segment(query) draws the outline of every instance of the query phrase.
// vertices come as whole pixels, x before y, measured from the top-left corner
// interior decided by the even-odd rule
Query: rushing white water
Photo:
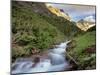
[[[33,68],[33,64],[36,63],[31,61],[33,60],[23,58],[16,60],[15,63],[12,64],[12,74],[21,73],[30,73],[43,72],[58,71],[62,71],[66,70],[69,65],[68,64],[68,63],[65,58],[65,54],[64,54],[66,50],[67,42],[63,42],[65,43],[61,43],[60,45],[56,45],[56,48],[50,50],[50,52],[48,52],[48,56],[47,57],[49,58],[43,58],[45,59],[41,58],[40,57],[40,61],[36,64],[35,65]]]

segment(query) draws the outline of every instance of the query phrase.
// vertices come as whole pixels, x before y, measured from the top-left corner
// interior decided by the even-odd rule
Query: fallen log
[[[80,65],[78,63],[70,54],[66,53],[66,56],[70,63],[74,63],[76,65]]]

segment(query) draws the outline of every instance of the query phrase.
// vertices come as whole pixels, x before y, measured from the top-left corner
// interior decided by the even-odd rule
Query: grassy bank
[[[95,48],[96,44],[96,39],[95,35],[96,37],[96,32],[94,31],[90,31],[92,32],[86,32],[85,34],[81,35],[81,34],[74,38],[73,37],[73,41],[69,44],[69,47],[67,53],[74,59],[78,66],[77,70],[78,69],[81,69],[79,70],[84,69],[82,70],[87,69],[95,69],[96,67],[96,52],[95,54],[96,50],[96,46]]]

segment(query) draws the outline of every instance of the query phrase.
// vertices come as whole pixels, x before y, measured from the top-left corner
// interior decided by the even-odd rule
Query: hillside
[[[68,35],[68,37],[70,36],[74,36],[74,35],[77,31],[76,32],[77,28],[75,25],[75,23],[71,22],[70,21],[65,19],[62,17],[58,17],[57,15],[53,14],[45,7],[44,3],[37,3],[23,2],[13,1],[12,6],[12,55],[13,59],[16,59],[18,57],[30,55],[30,54],[40,52],[47,49],[48,48],[49,48],[53,45],[61,42],[65,40]]]
[[[89,70],[87,69],[91,70],[89,69],[95,69],[96,67],[96,36],[95,38],[96,34],[95,27],[93,27],[89,29],[86,33],[78,35],[78,36],[73,38],[71,43],[67,44],[69,45],[68,49],[65,50],[67,50],[66,54],[67,56],[65,57],[70,57],[67,55],[71,55],[69,56],[74,60],[74,64],[77,65],[73,67],[73,71],[74,69],[81,70]],[[72,64],[72,61],[71,62]]]

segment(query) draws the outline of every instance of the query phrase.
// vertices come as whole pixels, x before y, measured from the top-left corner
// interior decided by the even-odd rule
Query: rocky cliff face
[[[70,21],[71,21],[71,19],[69,15],[64,13],[64,12],[59,9],[49,5],[45,4],[48,10],[52,12],[54,14],[60,17],[62,17]]]
[[[91,28],[95,26],[96,24],[95,23],[95,19],[94,21],[93,16],[89,16],[85,18],[78,21],[76,25],[77,25],[77,27],[84,31],[86,31]]]

